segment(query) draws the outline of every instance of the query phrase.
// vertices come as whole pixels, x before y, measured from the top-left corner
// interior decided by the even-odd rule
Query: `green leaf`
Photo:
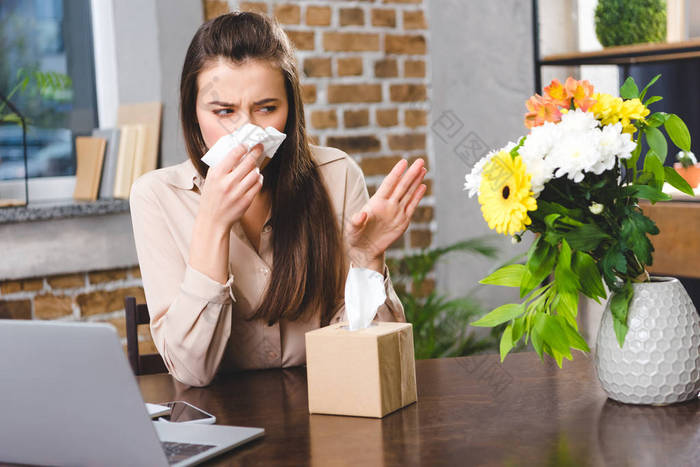
[[[565,357],[568,360],[572,360],[572,358],[571,354],[567,355],[563,354],[555,349],[550,348],[552,347],[546,346],[546,352],[550,354],[555,360],[559,368],[562,368],[562,362]]]
[[[622,289],[613,294],[610,303],[610,307],[613,318],[623,324],[626,324],[629,304],[632,297],[633,291],[632,287],[630,283],[625,283]]]
[[[571,268],[572,256],[572,252],[566,240],[562,240],[559,256],[555,270],[555,280],[557,291],[570,292],[576,292],[580,287],[578,280]]]
[[[537,209],[534,213],[542,213],[545,215],[555,213],[565,216],[576,218],[580,218],[582,213],[582,209],[571,208],[567,208],[558,203],[551,202],[541,199],[537,199]]]
[[[654,221],[649,218],[639,211],[634,210],[622,219],[620,231],[621,236],[643,266],[652,264],[652,258],[651,253],[654,249],[651,242],[646,234],[656,235],[660,232]]]
[[[530,336],[533,348],[537,353],[541,360],[542,358],[542,352],[543,340],[538,326],[539,322],[544,319],[544,313],[535,313],[533,320],[534,322],[531,329]]]
[[[689,131],[686,125],[681,118],[674,114],[670,114],[667,120],[665,121],[664,126],[669,136],[675,145],[684,151],[691,151],[691,139]]]
[[[538,238],[531,248],[528,255],[527,270],[522,279],[520,287],[520,298],[524,297],[542,282],[552,271],[557,258],[557,250],[554,248],[541,237]]]
[[[500,350],[501,362],[503,362],[506,356],[510,351],[513,347],[512,332],[513,327],[510,323],[505,329],[501,337],[500,344]]]
[[[471,323],[472,326],[485,327],[492,327],[503,323],[520,316],[525,310],[524,304],[506,304],[496,308],[478,320]]]
[[[511,149],[510,154],[513,159],[518,155],[518,151],[523,145],[526,139],[525,135],[519,139],[519,140],[517,145]]]
[[[15,114],[8,114],[0,116],[0,121],[4,122],[8,122],[21,124],[21,120],[20,117]]]
[[[636,146],[632,153],[632,158],[626,159],[624,163],[627,168],[632,169],[637,167],[637,163],[641,153],[642,145],[642,132],[640,132],[636,140],[634,140]]]
[[[525,316],[521,316],[513,321],[512,328],[512,341],[514,345],[520,340],[524,333],[525,329]]]
[[[571,357],[569,342],[567,337],[556,318],[550,315],[543,314],[543,319],[536,324],[536,327],[539,331],[543,341],[549,345],[552,350],[556,350],[564,356]]]
[[[606,295],[601,276],[595,261],[592,256],[582,251],[576,251],[573,256],[572,269],[579,279],[581,286],[581,292],[585,295],[599,302],[599,298],[605,298]]]
[[[639,94],[639,99],[644,99],[648,90],[661,76],[661,74],[657,74],[657,75],[650,80],[650,81],[643,89]]]
[[[552,302],[552,309],[554,310],[573,326],[576,327],[576,318],[578,311],[578,299],[579,297],[578,292],[557,292]]]
[[[551,250],[551,246],[544,241],[541,236],[538,236],[531,246],[528,252],[528,257],[526,265],[528,269],[532,272],[536,272],[540,267],[543,262]]]
[[[665,178],[668,183],[674,187],[682,192],[691,196],[694,196],[694,192],[692,188],[684,178],[672,167],[664,167]]]
[[[644,106],[647,107],[652,104],[659,101],[663,100],[663,97],[659,96],[652,96],[643,103]]]
[[[587,344],[585,340],[581,335],[576,328],[572,327],[567,321],[560,316],[557,315],[560,325],[564,331],[571,347],[575,349],[580,350],[584,352],[590,352],[590,349]]]
[[[624,275],[627,271],[627,263],[625,258],[618,243],[614,243],[604,252],[602,259],[602,270],[606,283],[610,289],[613,289],[616,280],[615,271]]]
[[[664,168],[663,163],[656,155],[655,151],[651,150],[647,154],[644,161],[644,166],[643,170],[653,175],[653,186],[660,190],[662,189],[665,176]]]
[[[562,217],[561,214],[555,213],[553,213],[546,216],[545,217],[545,224],[550,228],[555,229],[555,224],[554,226],[555,221],[561,217]]]
[[[537,282],[535,278],[532,274],[529,269],[526,269],[521,280],[519,291],[519,297],[522,298],[532,291],[541,281]]]
[[[660,201],[667,201],[671,199],[671,196],[664,193],[655,187],[648,185],[631,184],[624,188],[624,192],[630,196],[649,200],[653,203]]]
[[[630,76],[624,82],[620,89],[620,96],[624,99],[633,99],[639,97],[639,90],[633,78]]]
[[[625,338],[628,331],[628,326],[613,318],[613,325],[617,340],[620,347],[623,348]]]
[[[564,235],[566,241],[570,244],[571,248],[578,250],[593,250],[597,248],[601,241],[611,238],[609,234],[600,229],[596,224],[588,223],[577,227]]]
[[[485,278],[479,281],[478,283],[504,286],[509,287],[520,287],[521,280],[526,268],[526,265],[516,264],[512,264],[503,267],[495,271]]]
[[[655,128],[663,125],[668,117],[668,114],[661,112],[655,112],[649,116],[646,120],[647,125]]]
[[[664,136],[658,128],[648,127],[645,131],[645,135],[650,148],[656,153],[656,155],[663,165],[666,159],[668,151],[667,142]],[[667,125],[668,121],[664,124]]]

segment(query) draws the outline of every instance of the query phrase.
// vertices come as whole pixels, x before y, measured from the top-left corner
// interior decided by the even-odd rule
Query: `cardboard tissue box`
[[[380,418],[417,400],[414,353],[412,327],[411,323],[374,322],[366,328],[350,331],[348,323],[342,322],[305,333],[309,408],[310,413],[374,417]]]

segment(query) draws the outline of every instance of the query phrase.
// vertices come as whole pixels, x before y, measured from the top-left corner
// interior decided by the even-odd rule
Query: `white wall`
[[[432,70],[432,96],[430,112],[433,147],[436,162],[435,173],[436,218],[438,223],[437,242],[442,246],[466,239],[492,233],[483,219],[476,198],[468,198],[463,189],[464,177],[479,157],[489,150],[501,147],[524,133],[523,118],[526,98],[533,93],[534,79],[531,11],[529,2],[510,0],[488,2],[443,0],[429,3]],[[456,255],[437,268],[437,283],[440,291],[452,296],[463,296],[498,262],[469,256]],[[517,295],[501,287],[480,287],[479,296],[486,306],[494,306],[517,299]],[[499,235],[498,240],[504,259],[524,250],[525,244],[514,248],[509,237]]]

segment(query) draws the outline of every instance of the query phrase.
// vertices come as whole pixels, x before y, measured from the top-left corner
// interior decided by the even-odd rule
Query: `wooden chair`
[[[156,353],[155,354],[139,355],[138,340],[138,335],[137,331],[138,325],[150,324],[150,317],[146,304],[137,304],[134,296],[126,296],[125,301],[126,326],[127,342],[127,352],[129,362],[135,375],[142,375],[158,373],[163,373],[168,371],[160,355]]]

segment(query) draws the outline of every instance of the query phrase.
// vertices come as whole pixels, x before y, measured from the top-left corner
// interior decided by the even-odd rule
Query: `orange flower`
[[[586,112],[596,101],[593,97],[594,87],[586,80],[578,81],[571,77],[568,77],[565,84],[567,95],[572,98],[573,98],[575,107],[580,109]]]
[[[558,79],[553,79],[549,86],[544,88],[544,92],[545,96],[549,98],[550,101],[560,107],[568,109],[570,108],[570,100],[571,96],[568,94],[567,90]]]
[[[556,104],[549,99],[536,94],[526,101],[526,106],[529,111],[525,116],[525,125],[527,128],[531,128],[542,125],[545,121],[554,122],[559,122],[561,119],[561,113]]]

